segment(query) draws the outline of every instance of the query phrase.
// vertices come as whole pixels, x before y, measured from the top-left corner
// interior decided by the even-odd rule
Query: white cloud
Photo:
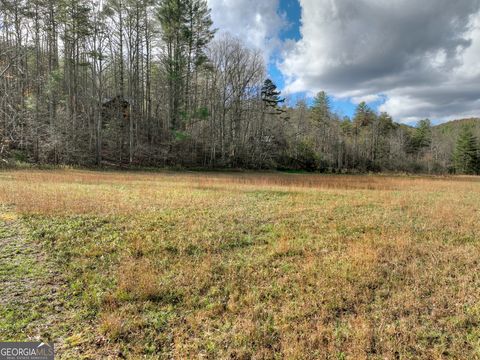
[[[480,115],[479,101],[480,97],[480,0],[360,0],[300,0],[302,8],[302,39],[285,49],[281,69],[287,80],[287,92],[314,92],[324,90],[339,98],[351,98],[356,104],[362,100],[377,101],[380,93],[386,97],[386,102],[379,109],[390,112],[399,122],[426,117],[444,119],[467,115]]]
[[[208,0],[208,3],[212,10],[212,18],[214,22],[214,26],[219,29],[219,34],[227,32],[243,40],[247,45],[264,51],[266,61],[270,55],[280,44],[278,36],[281,29],[285,25],[285,21],[278,13],[279,0]]]
[[[359,104],[363,102],[367,103],[373,103],[378,101],[381,100],[382,97],[378,94],[367,94],[369,95],[358,96],[352,97],[351,100],[354,104]]]

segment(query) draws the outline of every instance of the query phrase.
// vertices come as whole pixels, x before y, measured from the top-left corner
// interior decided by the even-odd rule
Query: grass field
[[[55,341],[59,358],[107,358],[316,359],[403,359],[480,358],[480,178],[468,177],[344,176],[254,173],[125,173],[64,170],[54,171],[30,171],[0,171],[0,284],[4,288],[0,305],[0,340],[42,339]],[[24,288],[14,293],[21,282]]]

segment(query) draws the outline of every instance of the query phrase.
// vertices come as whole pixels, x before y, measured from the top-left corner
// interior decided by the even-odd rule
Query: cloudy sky
[[[364,100],[379,111],[388,111],[398,122],[413,123],[419,119],[428,117],[437,122],[463,117],[480,116],[480,0],[242,0],[208,0],[211,7],[215,26],[243,38],[250,46],[264,49],[271,77],[293,98],[300,96],[310,96],[320,90],[326,90],[334,99],[334,106],[337,111],[346,115],[351,115],[356,104]]]

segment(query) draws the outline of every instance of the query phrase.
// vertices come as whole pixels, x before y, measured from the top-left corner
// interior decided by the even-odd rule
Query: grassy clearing
[[[52,315],[63,310],[63,303],[59,294],[63,293],[61,278],[61,274],[56,272],[54,263],[48,259],[42,248],[41,244],[25,236],[25,229],[17,215],[8,208],[0,205],[0,337],[1,341],[21,341],[29,339],[51,339],[56,335],[50,331],[58,317]]]
[[[68,287],[63,294],[65,306],[49,329],[60,344],[61,358],[83,357],[224,358],[358,359],[363,358],[480,358],[480,179],[471,177],[446,177],[326,176],[293,174],[107,173],[65,170],[0,172],[0,203],[15,208],[29,232],[29,238],[42,245],[61,272]],[[5,335],[5,328],[0,326],[0,338]]]

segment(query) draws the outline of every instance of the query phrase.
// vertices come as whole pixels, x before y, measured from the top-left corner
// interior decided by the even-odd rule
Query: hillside
[[[464,119],[460,119],[454,120],[447,122],[434,126],[433,127],[434,129],[443,133],[446,133],[455,132],[463,126],[466,125],[470,125],[475,128],[475,132],[480,131],[480,118],[468,118]]]

